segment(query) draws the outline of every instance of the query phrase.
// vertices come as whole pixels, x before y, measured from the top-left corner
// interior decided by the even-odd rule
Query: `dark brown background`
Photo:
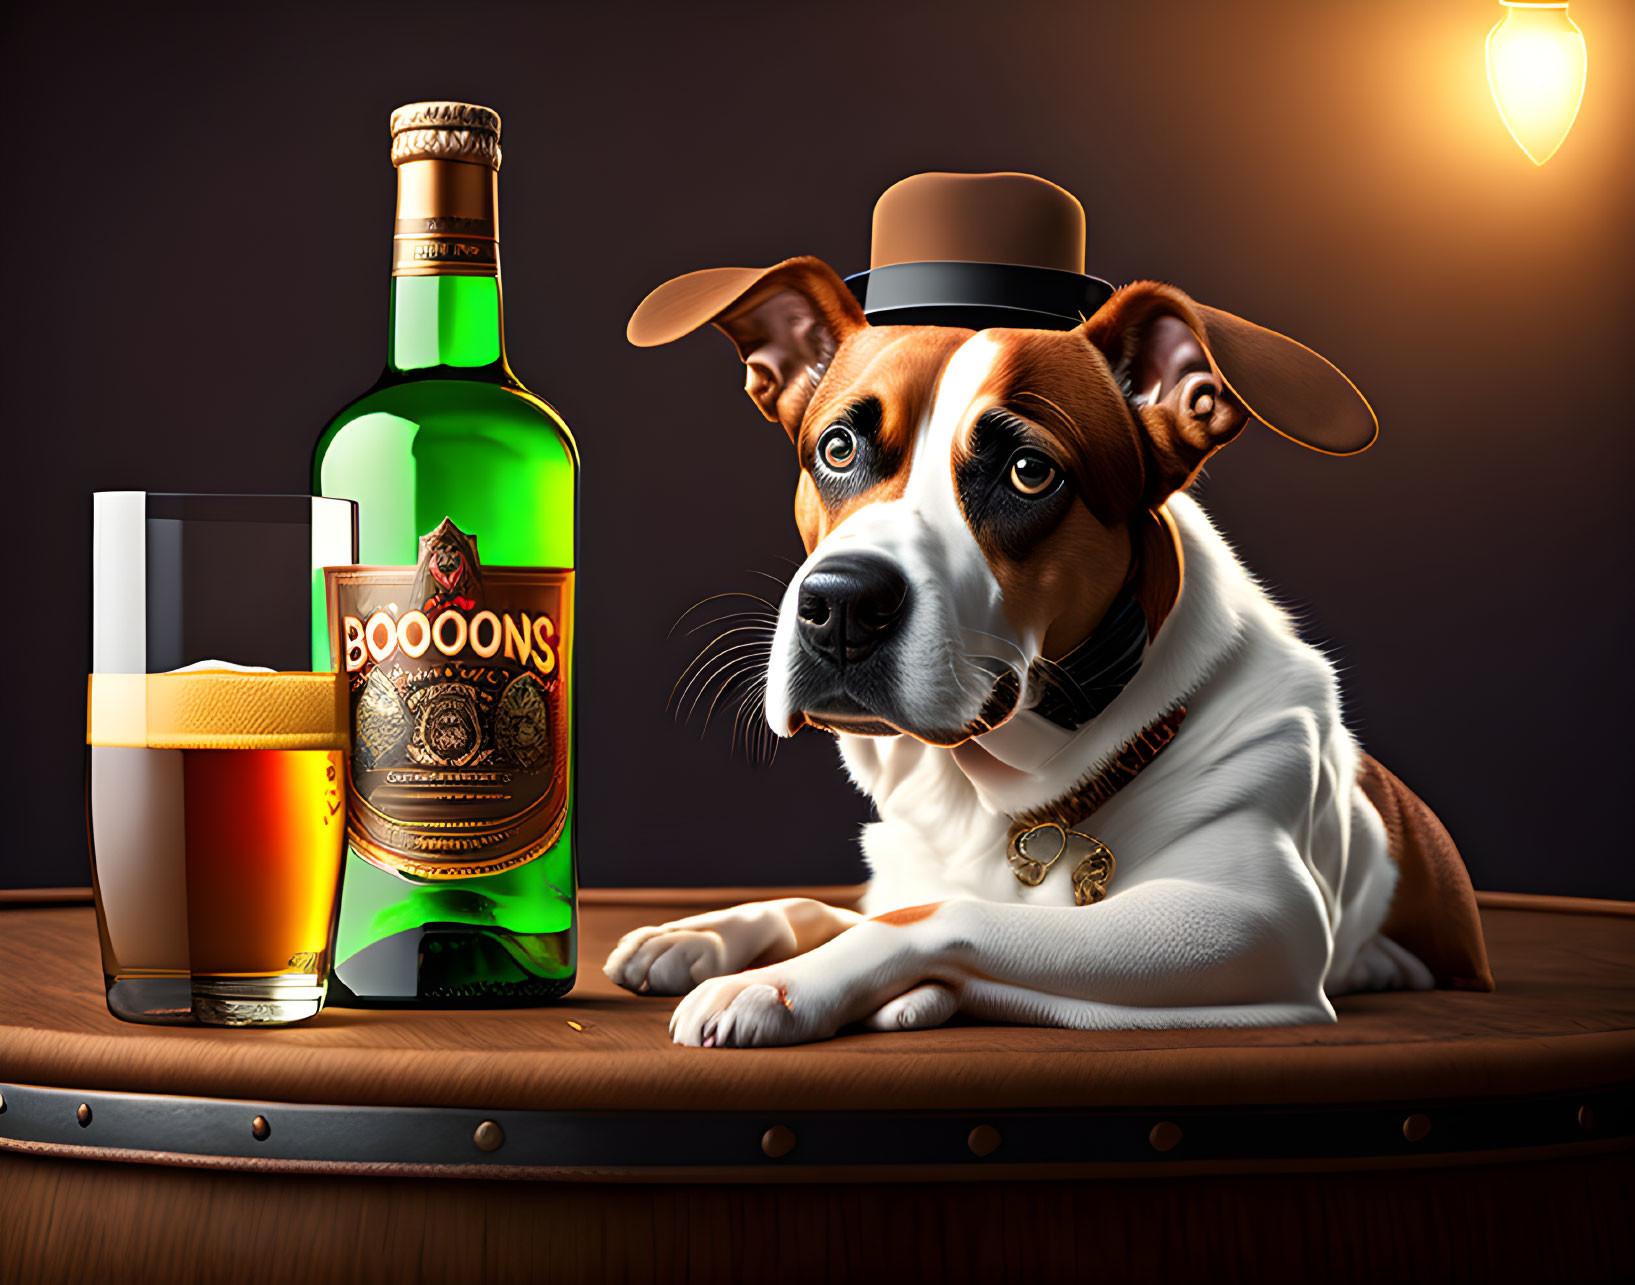
[[[5,773],[10,832],[0,884],[84,883],[80,732],[87,651],[90,490],[305,490],[312,439],[330,413],[374,378],[383,354],[392,191],[385,123],[392,106],[421,97],[467,97],[504,114],[503,212],[509,335],[515,366],[574,425],[585,457],[581,613],[581,862],[586,883],[841,881],[861,873],[851,838],[866,812],[816,733],[786,744],[769,770],[730,752],[724,720],[705,735],[666,714],[667,693],[692,651],[665,632],[691,601],[730,589],[757,591],[799,551],[790,513],[794,471],[785,441],[746,401],[728,344],[711,334],[653,352],[627,347],[622,325],[646,290],[682,270],[818,253],[844,272],[866,266],[870,205],[888,183],[923,168],[1032,170],[1077,192],[1090,211],[1091,270],[1116,282],[1151,275],[1314,345],[1349,373],[1377,407],[1384,436],[1364,458],[1330,460],[1250,430],[1213,466],[1202,496],[1249,562],[1344,667],[1349,718],[1366,744],[1442,813],[1481,887],[1629,897],[1631,535],[1623,482],[1635,453],[1632,366],[1635,12],[1620,0],[1573,0],[1590,47],[1588,92],[1574,132],[1549,166],[1535,170],[1500,125],[1484,81],[1483,34],[1501,13],[1493,2],[860,4],[590,5],[39,6],[9,22],[4,405],[9,503]]]

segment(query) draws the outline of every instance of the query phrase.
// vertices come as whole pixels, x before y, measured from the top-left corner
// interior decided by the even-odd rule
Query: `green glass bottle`
[[[562,419],[511,374],[504,347],[496,217],[500,118],[484,107],[443,102],[411,104],[392,114],[392,160],[399,178],[387,368],[374,387],[335,416],[318,438],[312,467],[315,493],[358,501],[360,567],[330,570],[314,613],[314,667],[348,670],[353,720],[349,831],[330,1003],[447,1008],[537,1004],[568,992],[575,978],[577,929],[574,830],[573,574],[577,533],[577,446]]]

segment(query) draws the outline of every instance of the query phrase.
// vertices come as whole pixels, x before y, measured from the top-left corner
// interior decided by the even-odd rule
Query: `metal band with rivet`
[[[761,1140],[761,1147],[764,1154],[773,1159],[782,1158],[794,1149],[797,1139],[793,1131],[783,1125],[775,1125],[764,1133]]]
[[[994,1153],[999,1148],[1002,1139],[1000,1133],[992,1125],[982,1124],[971,1130],[967,1138],[968,1149],[979,1158],[983,1158]]]
[[[106,1158],[168,1156],[198,1166],[296,1172],[436,1173],[477,1167],[562,1174],[668,1170],[812,1176],[844,1166],[889,1175],[911,1167],[968,1172],[974,1164],[1162,1167],[1180,1160],[1255,1169],[1267,1164],[1377,1160],[1434,1164],[1459,1155],[1502,1159],[1525,1149],[1558,1148],[1565,1154],[1635,1143],[1635,1079],[1590,1088],[1425,1102],[1411,1116],[1398,1102],[1180,1107],[1162,1119],[1150,1108],[1082,1106],[964,1112],[956,1110],[794,1111],[775,1116],[737,1111],[479,1109],[317,1104],[116,1092],[1,1082],[0,1153],[77,1156],[90,1147]],[[989,1160],[977,1155],[987,1128],[1003,1140]],[[254,1137],[253,1120],[279,1121],[264,1140]],[[478,1145],[479,1121],[483,1139],[499,1144],[492,1152]]]

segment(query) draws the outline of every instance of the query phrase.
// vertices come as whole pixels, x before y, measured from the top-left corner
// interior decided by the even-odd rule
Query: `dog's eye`
[[[826,431],[819,443],[817,453],[827,467],[835,471],[844,471],[852,465],[857,455],[857,438],[851,430],[841,425],[835,425]]]
[[[1010,483],[1016,491],[1025,496],[1034,497],[1043,495],[1053,487],[1059,476],[1057,468],[1047,457],[1031,451],[1024,451],[1016,456],[1012,463],[1009,474]]]

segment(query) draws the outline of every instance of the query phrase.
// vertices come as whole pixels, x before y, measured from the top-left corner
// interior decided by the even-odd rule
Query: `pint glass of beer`
[[[322,568],[355,560],[355,515],[351,502],[298,496],[200,496],[114,491],[94,495],[92,662],[89,690],[87,798],[94,884],[108,1007],[123,1020],[241,1025],[277,1024],[314,1016],[323,1004],[345,836],[346,694],[334,674],[306,672],[313,631],[328,627],[312,610],[322,599]]]

